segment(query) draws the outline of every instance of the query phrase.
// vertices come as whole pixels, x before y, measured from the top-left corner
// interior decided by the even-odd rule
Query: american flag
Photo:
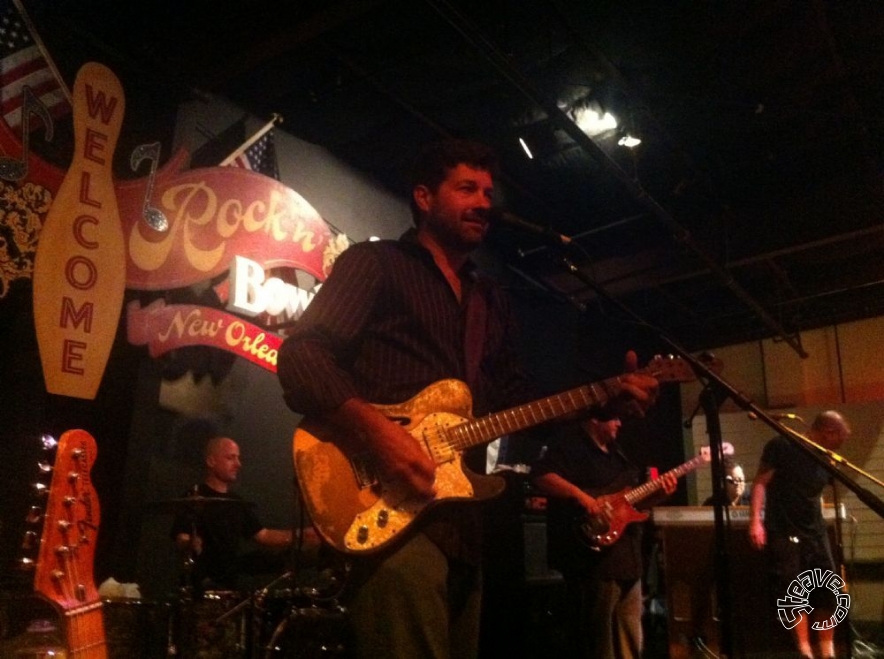
[[[24,86],[29,86],[34,96],[40,100],[54,118],[59,118],[71,113],[71,108],[67,97],[35,38],[27,27],[27,22],[11,0],[1,0],[0,5],[0,110],[6,123],[13,128],[17,128],[21,123],[21,112]],[[39,123],[30,127],[35,128]]]
[[[279,173],[273,135],[273,131],[271,129],[231,162],[229,165],[248,169],[272,178],[279,180]]]

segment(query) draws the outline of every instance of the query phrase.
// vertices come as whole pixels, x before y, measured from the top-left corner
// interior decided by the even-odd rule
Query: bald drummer
[[[176,546],[193,561],[190,576],[190,585],[199,593],[209,590],[231,590],[237,588],[238,577],[242,570],[239,553],[240,542],[250,539],[265,547],[282,548],[292,545],[293,534],[291,530],[266,528],[254,511],[254,506],[229,489],[236,481],[242,466],[239,447],[235,441],[227,437],[217,436],[208,441],[204,450],[205,468],[204,481],[193,488],[191,495],[197,497],[194,504],[178,513],[173,524],[172,533]]]

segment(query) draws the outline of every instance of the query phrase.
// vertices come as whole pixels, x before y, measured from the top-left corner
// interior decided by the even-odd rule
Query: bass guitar
[[[45,510],[34,584],[35,591],[50,601],[61,613],[68,656],[73,659],[106,659],[107,653],[101,600],[94,582],[93,569],[96,542],[100,520],[99,500],[91,482],[90,474],[97,452],[95,439],[85,430],[68,430],[60,438]]]
[[[601,508],[600,514],[592,515],[585,513],[577,519],[578,537],[594,549],[610,546],[620,539],[626,527],[630,524],[647,520],[650,514],[637,509],[641,504],[659,493],[663,488],[662,477],[671,475],[679,478],[710,462],[711,456],[709,447],[702,447],[699,454],[691,460],[667,472],[660,478],[648,481],[634,488],[626,488],[618,492],[595,497]],[[733,445],[724,442],[722,450],[725,455],[733,455]]]
[[[444,502],[479,500],[500,494],[505,484],[500,477],[477,475],[462,465],[462,453],[469,448],[577,411],[603,405],[622,392],[621,375],[475,419],[472,418],[472,401],[468,387],[462,381],[447,379],[434,383],[406,402],[396,405],[377,405],[379,410],[406,429],[436,464],[436,495],[431,498],[418,498],[406,493],[400,484],[382,479],[376,466],[358,438],[320,420],[305,419],[295,432],[293,442],[294,465],[306,508],[319,535],[336,550],[349,553],[371,552],[388,546],[427,510]],[[688,362],[676,357],[657,357],[639,372],[652,376],[660,382],[686,382],[695,378]]]

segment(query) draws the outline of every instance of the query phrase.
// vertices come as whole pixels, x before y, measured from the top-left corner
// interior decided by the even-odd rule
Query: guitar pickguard
[[[345,549],[363,551],[374,549],[385,544],[406,528],[428,507],[444,500],[473,498],[474,492],[472,485],[463,472],[461,459],[458,454],[450,461],[437,467],[435,484],[438,494],[432,499],[406,498],[399,489],[391,485],[382,485],[382,491],[377,501],[366,511],[356,515],[344,538]]]

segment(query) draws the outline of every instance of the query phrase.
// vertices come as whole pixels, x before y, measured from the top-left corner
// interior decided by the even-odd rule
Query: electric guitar
[[[100,522],[99,501],[91,482],[90,472],[96,458],[97,449],[95,439],[85,430],[68,430],[60,438],[46,507],[34,582],[35,591],[52,602],[61,613],[68,655],[72,659],[106,659],[107,655],[101,600],[94,583],[93,568],[96,541]]]
[[[382,479],[370,453],[362,448],[359,439],[336,427],[318,420],[304,419],[295,432],[293,442],[294,466],[307,510],[319,535],[336,550],[349,553],[371,552],[388,546],[428,509],[449,501],[481,500],[499,494],[504,488],[503,478],[476,474],[462,466],[462,454],[466,449],[486,443],[504,435],[528,428],[579,410],[600,406],[622,393],[621,375],[473,420],[471,395],[466,384],[454,379],[441,380],[431,385],[403,404],[375,406],[385,415],[404,427],[436,464],[435,497],[419,498],[407,493],[399,483]],[[655,357],[641,372],[664,382],[687,382],[696,378],[690,365],[679,357]]]
[[[710,462],[711,456],[709,447],[702,447],[699,454],[687,462],[667,472],[658,479],[648,481],[634,488],[626,488],[617,492],[595,497],[601,508],[600,514],[592,515],[585,512],[577,519],[578,537],[592,548],[600,548],[610,546],[620,539],[626,527],[630,524],[647,520],[650,514],[636,509],[642,502],[659,493],[663,488],[662,477],[670,475],[679,478]],[[733,455],[733,446],[729,443],[723,443],[722,452],[726,455]]]

